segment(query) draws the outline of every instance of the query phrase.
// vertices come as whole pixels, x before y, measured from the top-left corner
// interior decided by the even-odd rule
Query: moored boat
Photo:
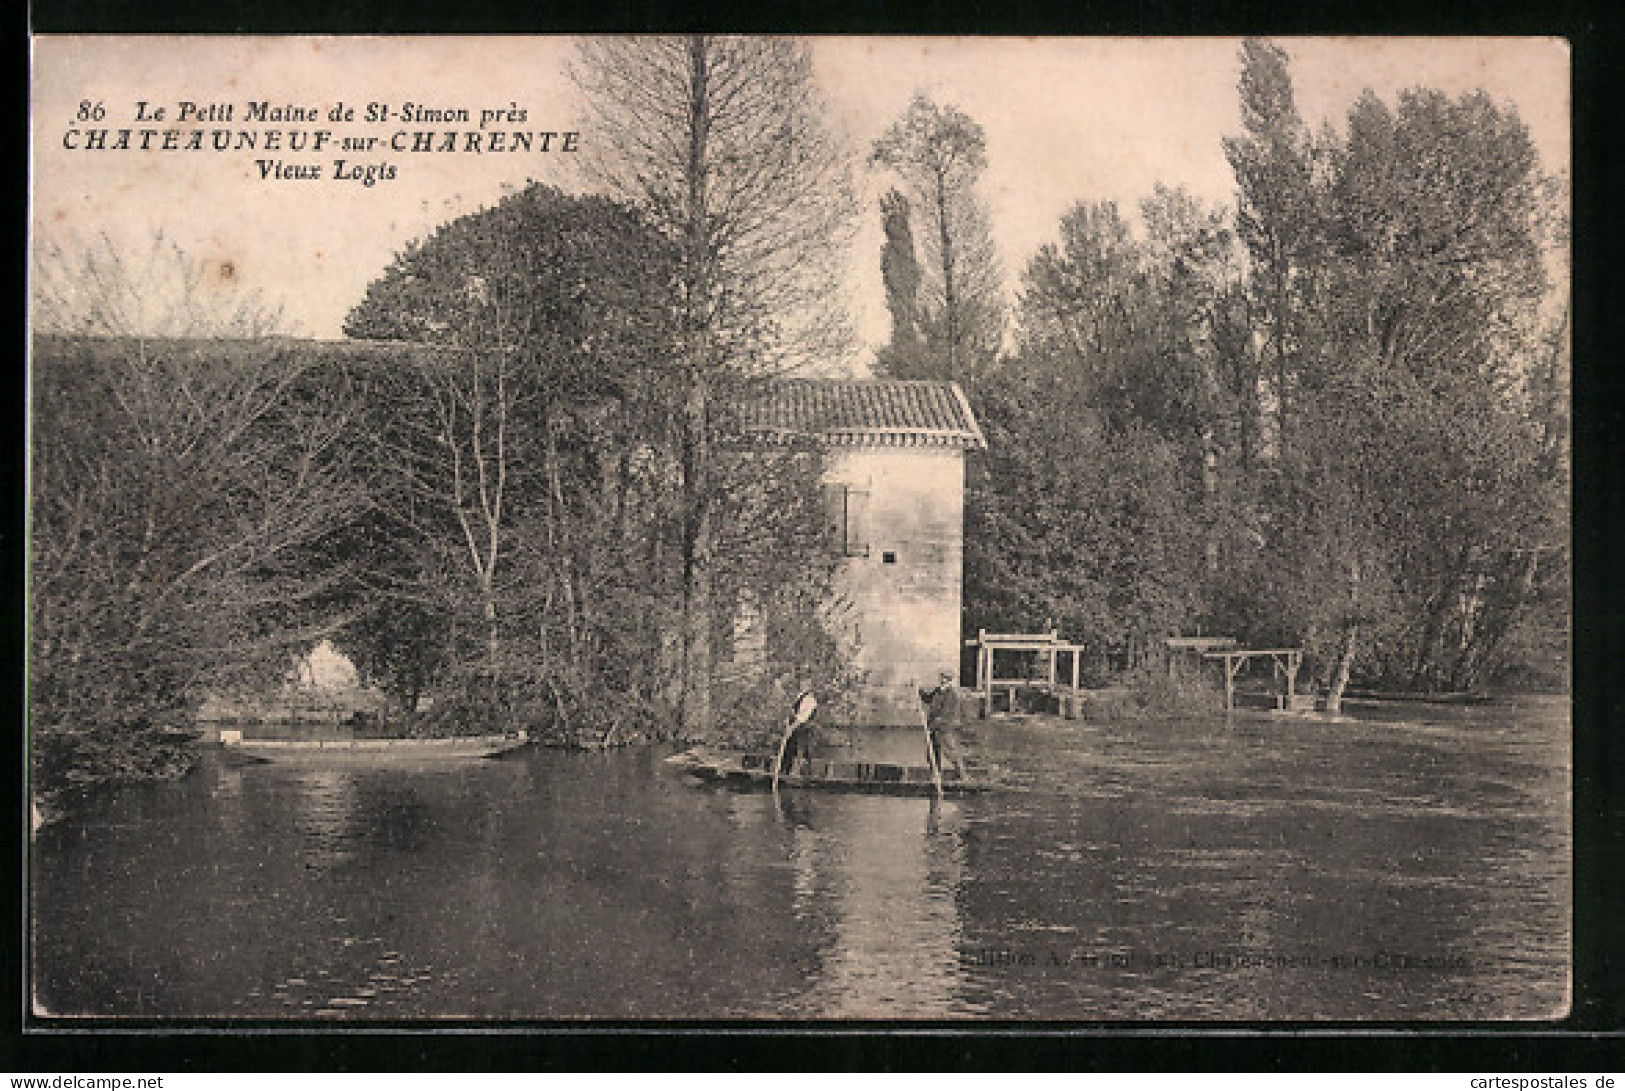
[[[787,764],[776,780],[780,788],[812,788],[905,795],[934,795],[939,790],[931,769],[925,765],[801,758]],[[716,749],[702,746],[666,758],[666,762],[702,779],[740,787],[768,787],[773,784],[776,755],[737,750]],[[946,796],[980,792],[996,786],[986,777],[950,769],[943,772],[940,791]]]
[[[244,738],[242,731],[222,730],[219,739],[228,752],[265,760],[316,762],[442,762],[492,757],[526,745],[529,740],[527,732],[470,736],[355,738]]]

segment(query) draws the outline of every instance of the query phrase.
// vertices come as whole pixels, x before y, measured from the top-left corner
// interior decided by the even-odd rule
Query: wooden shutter
[[[845,526],[844,551],[847,556],[869,556],[869,513],[868,506],[869,494],[867,490],[847,488],[845,492]]]

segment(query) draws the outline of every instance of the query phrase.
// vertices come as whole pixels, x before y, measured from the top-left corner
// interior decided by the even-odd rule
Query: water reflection
[[[802,993],[790,1001],[792,1012],[837,1018],[914,1017],[939,1016],[960,1010],[962,927],[956,897],[963,876],[962,816],[958,802],[875,796],[820,796],[809,793],[786,793],[778,800],[781,813],[793,828],[791,847],[795,918],[801,926],[824,937],[817,950],[817,966]]]
[[[299,852],[306,868],[325,870],[354,859],[356,846],[353,830],[357,815],[359,794],[355,771],[342,769],[316,769],[303,772],[291,780],[290,785],[295,802],[294,821],[299,840]]]
[[[212,793],[217,814],[216,821],[219,829],[241,833],[248,821],[247,804],[243,771],[239,766],[211,762],[197,773],[200,778],[207,777],[211,780]]]
[[[1010,772],[1015,789],[950,801],[805,791],[735,792],[697,785],[643,750],[601,755],[540,751],[435,770],[226,765],[213,755],[186,781],[120,790],[41,832],[31,847],[35,991],[43,1010],[70,1015],[356,1019],[462,1017],[537,1019],[794,1017],[1217,1018],[1527,1018],[1560,1015],[1568,995],[1570,860],[1567,722],[1560,707],[1543,718],[1519,710],[1488,719],[1322,724],[1239,716],[1221,731],[1202,723],[1003,722],[987,731],[988,758]],[[1387,953],[1465,960],[1437,970],[1313,960]],[[1304,965],[1216,965],[1206,952],[1306,957]]]

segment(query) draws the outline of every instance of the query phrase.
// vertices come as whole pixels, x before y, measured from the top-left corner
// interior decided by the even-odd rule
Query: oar
[[[928,767],[931,771],[937,796],[941,798],[943,794],[943,788],[940,768],[929,726],[928,714],[923,706],[920,711],[922,722],[922,726],[925,736]]]

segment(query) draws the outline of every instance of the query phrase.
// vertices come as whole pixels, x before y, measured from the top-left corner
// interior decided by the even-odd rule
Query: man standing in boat
[[[953,770],[963,777],[963,765],[957,735],[959,719],[959,697],[955,674],[945,671],[939,674],[938,683],[934,689],[920,689],[920,696],[926,707],[926,720],[932,759],[941,773]]]
[[[775,775],[790,771],[798,758],[811,758],[811,743],[818,703],[809,687],[803,687],[797,697],[786,725],[784,739],[781,745],[781,755],[776,764]]]

